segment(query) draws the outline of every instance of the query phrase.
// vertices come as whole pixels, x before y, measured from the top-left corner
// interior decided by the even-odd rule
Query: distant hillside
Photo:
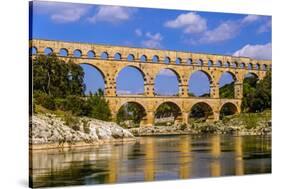
[[[219,92],[220,98],[234,98],[234,82],[232,82],[232,83],[224,85],[224,86],[220,88]]]

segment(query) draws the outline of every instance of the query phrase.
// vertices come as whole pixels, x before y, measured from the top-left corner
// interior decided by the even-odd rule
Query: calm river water
[[[126,144],[118,144],[105,145],[100,148],[87,148],[72,150],[49,150],[33,152],[31,160],[33,176],[29,177],[33,182],[33,187],[61,186],[74,185],[81,185],[128,182],[165,180],[223,176],[267,173],[271,173],[271,137],[251,136],[240,137],[221,135],[202,135],[198,136],[169,136],[147,137],[140,137],[137,142]]]

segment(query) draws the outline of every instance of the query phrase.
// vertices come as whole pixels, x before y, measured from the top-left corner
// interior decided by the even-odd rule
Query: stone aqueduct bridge
[[[114,118],[123,104],[130,102],[134,102],[142,106],[146,112],[146,115],[141,123],[143,125],[150,126],[154,124],[154,116],[157,109],[163,102],[171,102],[177,105],[181,111],[181,115],[177,119],[187,124],[189,115],[193,106],[198,103],[205,104],[211,108],[213,113],[212,120],[218,120],[221,108],[226,104],[231,104],[235,109],[236,113],[240,112],[241,99],[243,94],[243,80],[246,74],[251,73],[262,79],[266,74],[266,70],[271,69],[271,61],[265,60],[257,60],[244,57],[238,57],[219,55],[196,53],[162,50],[142,48],[135,48],[120,46],[102,45],[85,43],[81,43],[34,39],[30,41],[30,47],[38,54],[44,54],[46,48],[60,58],[67,61],[71,59],[78,64],[89,64],[99,70],[103,77],[105,82],[105,96],[109,103]],[[117,96],[116,89],[116,80],[119,72],[127,66],[136,68],[142,73],[144,80],[144,95],[128,95]],[[157,75],[163,69],[168,69],[174,72],[178,78],[179,86],[179,92],[178,96],[156,96],[154,92],[154,81]],[[208,76],[210,83],[210,98],[188,97],[188,82],[191,75],[195,72],[200,70]],[[223,73],[230,72],[235,82],[234,89],[235,99],[223,99],[219,97],[219,81]],[[65,52],[64,56],[61,55],[61,51]]]

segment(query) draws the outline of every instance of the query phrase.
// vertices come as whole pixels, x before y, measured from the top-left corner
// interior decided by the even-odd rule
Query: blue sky
[[[173,10],[141,8],[135,8],[112,6],[104,6],[81,4],[65,3],[43,2],[37,1],[33,3],[33,22],[32,37],[44,39],[73,41],[82,42],[130,46],[198,52],[244,56],[260,59],[271,59],[271,17],[267,16],[249,15],[204,12]],[[143,81],[139,72],[132,68],[124,68],[117,79],[117,90],[121,93],[139,93],[143,92]],[[159,74],[155,81],[155,92],[163,94],[175,94],[178,90],[176,76],[166,71]],[[103,88],[103,81],[97,70],[89,66],[83,65],[85,73],[85,82],[87,87],[87,91],[94,91],[98,88]],[[189,90],[197,95],[205,94],[209,90],[207,77],[202,73],[194,73],[189,84]],[[221,85],[231,82],[231,76],[226,74],[221,80]]]

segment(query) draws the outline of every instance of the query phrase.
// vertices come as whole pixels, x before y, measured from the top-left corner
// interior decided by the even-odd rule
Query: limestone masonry
[[[179,122],[188,123],[188,116],[193,106],[198,103],[204,104],[210,107],[213,112],[212,121],[219,120],[220,111],[223,106],[227,104],[234,108],[237,113],[240,113],[240,107],[243,94],[243,79],[247,73],[251,73],[261,79],[266,75],[266,71],[271,69],[271,60],[258,60],[245,57],[237,57],[222,55],[207,54],[176,51],[141,48],[134,48],[122,46],[101,45],[95,44],[45,40],[34,39],[30,41],[30,48],[37,52],[31,56],[43,54],[46,48],[63,60],[68,60],[72,59],[76,64],[89,64],[99,70],[103,77],[105,82],[105,96],[108,101],[114,118],[122,105],[128,102],[134,102],[139,104],[146,110],[146,115],[142,120],[141,125],[146,126],[150,126],[154,124],[154,115],[158,107],[165,102],[173,102],[181,109],[181,115],[177,118]],[[116,92],[116,79],[120,71],[127,66],[136,68],[142,73],[144,80],[144,95],[127,95],[118,96]],[[168,69],[175,73],[179,82],[179,96],[156,96],[154,90],[154,81],[157,75],[162,69]],[[191,74],[199,70],[203,72],[209,77],[210,83],[210,98],[188,97],[188,82]],[[233,77],[235,82],[235,99],[221,99],[219,96],[219,82],[221,75],[226,72],[230,73]],[[66,57],[60,54],[61,50],[66,51]]]

